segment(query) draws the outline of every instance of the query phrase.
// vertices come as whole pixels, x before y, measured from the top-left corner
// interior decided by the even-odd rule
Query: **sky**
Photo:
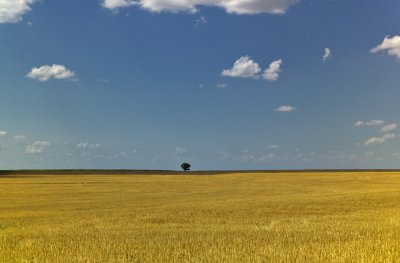
[[[70,169],[75,168],[118,169],[179,169],[181,162],[189,162],[194,170],[235,169],[293,169],[400,168],[400,0],[342,0],[122,0],[52,1],[46,0],[0,0],[0,169]]]

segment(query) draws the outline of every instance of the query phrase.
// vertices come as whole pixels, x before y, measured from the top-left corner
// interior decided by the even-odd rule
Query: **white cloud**
[[[14,23],[18,22],[22,20],[22,15],[23,15],[31,10],[31,9],[30,5],[34,3],[36,0],[0,0],[0,23]]]
[[[222,76],[231,77],[252,78],[259,78],[259,75],[258,75],[261,71],[259,64],[254,61],[248,56],[243,56],[236,60],[232,68],[230,69],[224,69],[221,74]]]
[[[224,9],[227,13],[244,14],[260,14],[264,13],[275,14],[284,14],[290,6],[299,2],[299,0],[104,0],[102,4],[104,8],[115,9],[127,7],[133,5],[137,5],[143,9],[153,12],[174,12],[172,13],[182,12],[197,13],[199,5],[200,6],[219,7]]]
[[[360,120],[355,122],[353,125],[356,127],[359,127],[364,125],[369,126],[379,126],[384,124],[386,122],[383,120],[375,119],[371,119],[373,120],[367,121],[365,122]]]
[[[365,147],[366,146],[377,144],[380,144],[392,139],[396,138],[396,136],[395,134],[387,133],[381,137],[374,137],[370,138],[366,141],[364,143]]]
[[[25,76],[32,79],[36,79],[40,81],[47,81],[51,78],[58,79],[71,79],[75,77],[75,73],[67,69],[65,66],[61,65],[53,64],[52,66],[46,65],[39,67],[35,67]]]
[[[26,136],[22,135],[16,135],[15,134],[14,139],[21,140],[26,138]]]
[[[0,131],[0,136],[4,136],[8,134],[7,133],[6,131]]]
[[[78,143],[77,146],[78,149],[82,149],[83,147],[83,149],[88,147],[89,145],[89,144],[85,142],[86,143],[80,142],[82,143]]]
[[[227,84],[223,83],[219,83],[215,86],[218,88],[222,89],[227,87]]]
[[[364,121],[358,121],[353,124],[355,127],[359,127],[364,125],[365,124]]]
[[[396,35],[391,38],[388,36],[385,37],[382,43],[371,49],[372,54],[373,53],[376,53],[382,51],[387,51],[387,54],[391,56],[396,56],[394,57],[400,58],[400,35]]]
[[[276,111],[281,112],[292,112],[296,110],[296,108],[292,106],[287,105],[283,105],[279,107],[276,110]]]
[[[283,62],[282,59],[277,60],[273,61],[265,71],[263,75],[264,80],[275,81],[279,78],[279,74],[281,71],[281,66]]]
[[[129,0],[104,0],[104,1],[102,4],[103,7],[106,8],[111,9],[115,9],[124,8],[135,4],[136,2],[137,1]]]
[[[389,132],[394,130],[397,129],[397,124],[393,123],[389,124],[388,124],[381,128],[381,131],[384,132]]]
[[[323,62],[325,62],[332,56],[331,51],[329,48],[326,48],[324,49]]]
[[[98,144],[90,144],[86,142],[81,142],[77,144],[77,148],[80,149],[98,149],[102,147],[102,145],[97,143]]]
[[[43,153],[45,148],[50,146],[51,145],[50,142],[46,141],[37,141],[27,146],[25,152],[28,154],[38,154]]]
[[[383,120],[379,120],[373,119],[365,123],[367,126],[376,126],[383,125],[384,123],[384,121]]]
[[[179,146],[176,146],[175,149],[175,154],[179,155],[184,153],[188,150],[187,149]]]

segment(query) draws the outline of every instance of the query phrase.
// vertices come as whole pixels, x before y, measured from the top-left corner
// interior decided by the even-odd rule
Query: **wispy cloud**
[[[98,149],[102,147],[102,145],[98,143],[94,144],[90,144],[86,142],[81,142],[77,144],[77,148],[80,149]]]
[[[384,120],[378,119],[373,119],[369,121],[363,121],[359,120],[354,123],[353,125],[356,127],[360,127],[365,125],[368,126],[379,126],[384,124],[385,122]]]
[[[224,9],[227,13],[242,14],[259,14],[263,13],[276,14],[284,14],[290,6],[299,2],[299,0],[245,0],[247,1],[239,0],[223,0],[225,1],[217,0],[103,0],[102,6],[112,10],[136,5],[143,9],[153,12],[159,13],[160,12],[174,12],[172,13],[185,12],[194,13],[198,12],[198,7],[202,6],[219,7]]]
[[[202,26],[207,24],[207,18],[204,16],[200,16],[200,17],[196,19],[195,25],[198,26]]]
[[[365,124],[364,121],[357,121],[353,124],[355,127],[359,127],[364,125]]]
[[[139,151],[135,149],[127,151],[122,151],[117,154],[116,154],[110,158],[117,159],[125,159],[132,158],[136,157],[139,153]]]
[[[35,141],[35,142],[31,144],[26,147],[25,153],[30,154],[39,154],[44,152],[45,148],[50,146],[51,144],[50,142],[46,141]]]
[[[373,119],[365,123],[365,125],[370,126],[376,126],[383,125],[385,123],[384,120],[378,120],[380,119],[376,120],[378,119]]]
[[[30,72],[25,76],[32,79],[36,79],[43,82],[48,80],[52,78],[57,79],[72,79],[75,77],[75,73],[64,66],[62,65],[52,64],[54,65],[45,65],[40,67],[36,67],[32,68]]]
[[[395,123],[390,123],[392,124],[388,124],[381,128],[381,131],[384,132],[389,132],[394,130],[397,129],[397,124]]]
[[[386,51],[388,55],[398,57],[396,58],[400,58],[400,35],[397,35],[392,37],[386,36],[382,42],[382,43],[371,49],[371,52],[374,53],[381,52],[381,51],[385,52]]]
[[[323,62],[325,62],[329,59],[330,59],[332,55],[331,52],[330,48],[325,48],[324,51],[323,58]]]
[[[274,145],[270,145],[266,148],[271,149],[275,149],[279,148],[279,145],[278,145],[272,144]]]
[[[281,112],[292,112],[296,110],[296,108],[292,106],[287,105],[283,105],[279,107],[276,110],[276,111]]]
[[[105,8],[112,9],[116,9],[128,7],[135,4],[137,2],[133,0],[104,0],[102,4],[103,7]]]
[[[180,155],[188,151],[187,150],[187,149],[183,147],[179,146],[176,146],[175,149],[174,153],[177,155]]]
[[[231,154],[230,156],[230,153],[224,150],[219,152],[218,151],[218,156],[222,159],[226,159],[230,158]]]
[[[397,137],[395,134],[387,133],[381,137],[374,137],[370,138],[366,141],[364,143],[365,146],[373,145],[377,144],[381,144]]]
[[[8,134],[7,133],[6,131],[0,131],[0,136],[4,136]]]

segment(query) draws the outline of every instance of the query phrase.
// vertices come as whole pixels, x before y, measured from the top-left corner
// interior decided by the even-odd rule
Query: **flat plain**
[[[0,262],[189,262],[400,262],[400,172],[286,172],[272,173],[264,172],[200,174],[191,173],[163,174],[20,174],[0,176]]]

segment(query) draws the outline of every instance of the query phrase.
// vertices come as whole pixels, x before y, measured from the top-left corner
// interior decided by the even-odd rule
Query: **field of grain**
[[[400,262],[400,172],[324,172],[300,173],[249,173],[202,175],[48,175],[17,175],[0,177],[0,262],[195,262]]]

